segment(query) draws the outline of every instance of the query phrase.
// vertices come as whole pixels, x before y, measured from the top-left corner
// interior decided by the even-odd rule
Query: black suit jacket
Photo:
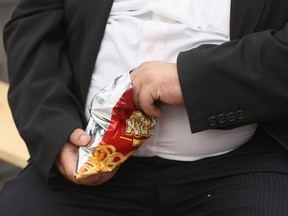
[[[77,127],[85,128],[86,122],[83,111],[91,77],[113,0],[22,0],[4,29],[4,41],[8,58],[8,65],[10,80],[9,101],[15,121],[21,135],[25,141],[31,155],[31,159],[47,178],[59,150],[72,131]],[[218,129],[232,128],[256,122],[282,144],[288,147],[288,137],[286,132],[288,119],[288,25],[288,0],[232,0],[231,7],[231,41],[222,45],[203,45],[195,49],[180,53],[177,62],[180,82],[191,126],[191,132],[197,132],[213,128]]]

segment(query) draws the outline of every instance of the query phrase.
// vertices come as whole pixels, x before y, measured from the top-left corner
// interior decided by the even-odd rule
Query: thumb
[[[80,146],[85,146],[89,144],[91,140],[91,137],[82,129],[79,128],[75,129],[72,133],[69,138],[69,142],[75,145]]]

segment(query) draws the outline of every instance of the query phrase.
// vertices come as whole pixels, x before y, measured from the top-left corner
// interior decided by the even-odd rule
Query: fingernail
[[[79,139],[80,143],[84,145],[87,145],[89,143],[90,139],[91,138],[87,135],[84,134],[80,136]]]

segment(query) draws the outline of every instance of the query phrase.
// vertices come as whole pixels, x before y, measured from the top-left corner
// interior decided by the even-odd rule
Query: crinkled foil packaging
[[[149,137],[153,135],[156,123],[156,119],[148,116],[141,111],[134,107],[132,93],[132,86],[130,77],[130,73],[127,73],[117,78],[110,84],[98,92],[93,98],[89,109],[90,111],[90,118],[85,131],[92,137],[92,141],[89,147],[79,147],[76,175],[76,179],[84,178],[92,175],[111,171],[128,159]]]

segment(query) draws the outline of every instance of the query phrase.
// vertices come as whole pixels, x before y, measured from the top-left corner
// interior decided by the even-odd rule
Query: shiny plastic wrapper
[[[84,178],[92,175],[111,171],[130,157],[141,145],[146,140],[153,135],[156,123],[156,119],[148,116],[134,106],[132,94],[132,86],[130,78],[130,72],[115,79],[114,82],[98,92],[92,100],[90,108],[90,118],[87,126],[86,131],[92,138],[91,146],[87,147],[80,147],[78,154],[78,160],[76,174],[76,179]]]

